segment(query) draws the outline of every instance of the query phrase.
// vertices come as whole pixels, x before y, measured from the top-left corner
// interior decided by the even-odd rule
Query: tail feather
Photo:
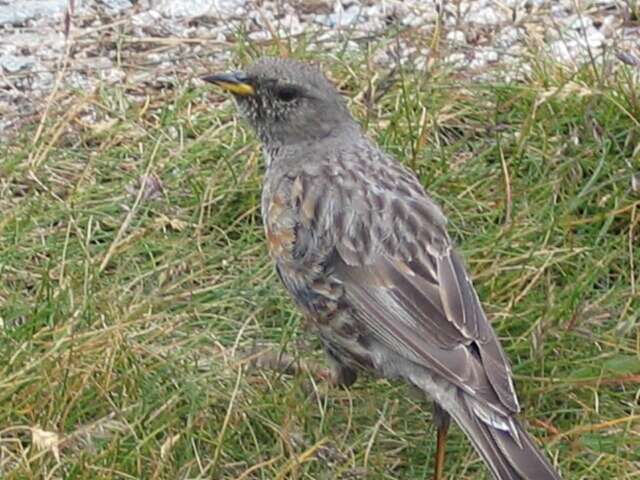
[[[483,421],[474,413],[471,405],[464,392],[459,392],[461,408],[449,412],[471,441],[475,449],[483,458],[497,480],[561,480],[560,476],[552,466],[517,419],[513,418],[513,426],[517,432],[518,442],[509,431],[497,428]]]

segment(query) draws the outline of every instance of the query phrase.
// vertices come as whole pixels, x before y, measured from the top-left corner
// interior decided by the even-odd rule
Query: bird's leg
[[[330,368],[330,375],[328,379],[331,385],[344,388],[350,387],[357,379],[357,371],[341,362],[328,348],[325,348],[326,357]]]
[[[450,423],[450,415],[436,403],[434,402],[433,416],[434,422],[437,428],[437,437],[434,474],[434,480],[443,480],[444,476],[444,471],[447,435]]]
[[[271,371],[287,375],[296,376],[309,374],[315,379],[321,382],[332,382],[334,374],[330,370],[316,362],[302,360],[290,354],[282,352],[278,345],[260,345],[242,352],[239,356],[242,362],[247,364],[253,369],[265,371]]]
[[[339,361],[333,354],[326,350],[329,369],[315,362],[301,360],[289,354],[281,352],[277,346],[263,345],[251,348],[240,355],[242,362],[257,370],[268,370],[287,375],[295,376],[304,374],[308,374],[328,388],[338,387],[347,388],[357,380],[357,371]]]
[[[316,370],[313,377],[320,380],[320,383],[316,383],[306,382],[303,388],[309,393],[314,395],[322,399],[329,396],[330,391],[336,387],[343,388],[348,388],[356,381],[357,375],[356,371],[344,364],[332,354],[329,350],[325,348],[328,368]]]

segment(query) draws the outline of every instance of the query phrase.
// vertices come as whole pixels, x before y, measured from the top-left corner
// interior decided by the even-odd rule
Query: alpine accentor
[[[460,256],[455,252],[446,229],[446,219],[438,205],[427,194],[415,175],[365,136],[350,113],[338,92],[317,68],[296,61],[268,58],[259,60],[245,71],[202,77],[233,94],[240,111],[262,141],[267,168],[262,192],[262,211],[268,246],[281,280],[308,322],[317,330],[333,368],[336,382],[347,386],[355,381],[357,370],[372,371],[384,377],[402,379],[421,390],[434,401],[438,434],[434,477],[442,477],[446,436],[450,415],[464,431],[497,479],[560,479],[516,417],[519,408],[508,361],[478,299]]]

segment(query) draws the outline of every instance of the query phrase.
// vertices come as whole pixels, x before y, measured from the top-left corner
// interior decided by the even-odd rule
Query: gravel
[[[71,9],[67,0],[0,0],[0,138],[8,136],[23,124],[38,118],[46,100],[55,88],[56,98],[72,89],[82,89],[89,92],[104,84],[124,83],[161,86],[188,79],[215,65],[220,66],[232,61],[232,48],[241,32],[251,41],[258,44],[269,42],[274,33],[281,37],[304,35],[313,39],[307,48],[328,51],[338,48],[348,51],[376,45],[373,58],[377,65],[389,67],[398,61],[419,70],[435,60],[474,78],[494,74],[507,78],[507,71],[517,76],[522,60],[532,48],[545,52],[552,58],[573,67],[602,56],[604,51],[613,51],[618,62],[640,69],[640,21],[629,11],[628,2],[609,0],[592,1],[566,0],[465,0],[445,2],[418,0],[389,0],[378,2],[362,0],[302,0],[295,2],[268,0],[118,0],[74,1]],[[435,28],[441,28],[441,38],[437,52],[430,49]],[[69,36],[65,34],[65,16],[69,10]],[[392,42],[379,41],[395,33],[397,38]],[[57,83],[58,72],[66,64],[66,69]]]
[[[49,16],[54,16],[65,11],[67,4],[67,0],[38,0],[26,1],[22,1],[4,2],[0,3],[0,25],[20,25],[38,18]]]

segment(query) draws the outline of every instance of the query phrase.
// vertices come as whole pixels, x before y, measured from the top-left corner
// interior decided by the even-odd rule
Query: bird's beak
[[[255,95],[255,87],[250,83],[250,79],[244,72],[234,72],[232,73],[226,73],[209,75],[201,77],[202,80],[206,82],[215,84],[235,95],[242,96],[250,96]]]

